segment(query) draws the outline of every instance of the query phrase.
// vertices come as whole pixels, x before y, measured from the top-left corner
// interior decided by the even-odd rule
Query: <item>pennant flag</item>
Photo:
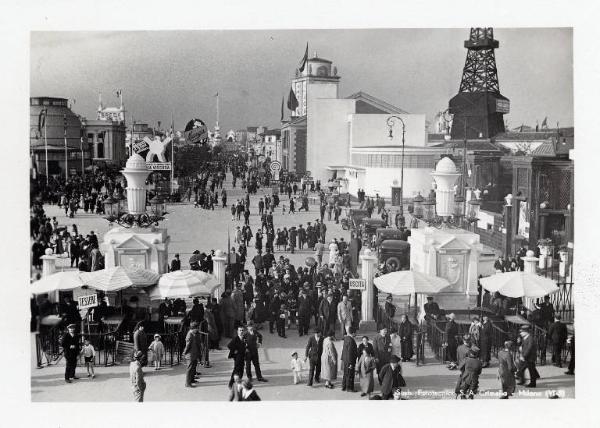
[[[299,64],[299,71],[302,72],[304,71],[308,58],[308,43],[307,41],[305,53],[302,59]]]
[[[547,129],[548,125],[547,124],[547,117],[545,117],[541,125],[542,129]]]
[[[219,95],[218,91],[214,96],[214,97],[218,97]]]
[[[47,112],[47,108],[46,110],[45,108],[41,110],[38,119],[38,130],[40,134],[40,136],[45,125],[45,123]]]
[[[118,98],[120,98],[122,94],[122,89],[117,89],[115,93]]]
[[[288,96],[287,106],[289,110],[294,111],[299,105],[298,101],[292,88],[290,88],[290,92]]]
[[[280,121],[283,122],[284,118],[284,97],[282,97],[281,106],[281,117]]]

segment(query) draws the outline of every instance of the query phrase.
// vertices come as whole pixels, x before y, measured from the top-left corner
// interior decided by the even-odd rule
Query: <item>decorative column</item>
[[[373,282],[375,273],[375,269],[377,262],[377,258],[370,249],[366,249],[360,257],[362,264],[362,270],[361,277],[366,282],[365,289],[362,291],[361,320],[359,324],[359,329],[362,331],[375,331],[377,328],[376,322],[373,317],[374,297]]]
[[[40,257],[42,260],[42,277],[46,277],[56,272],[56,261],[57,257],[53,254],[53,250],[48,247],[45,251],[45,255]]]
[[[455,182],[460,175],[457,171],[455,164],[450,158],[444,157],[437,163],[435,171],[430,175],[434,178],[436,185],[436,207],[437,215],[443,217],[448,217],[454,215],[454,208]]]
[[[527,273],[537,274],[536,268],[536,264],[539,260],[533,255],[535,254],[532,250],[528,250],[525,257],[520,257],[524,262],[524,272]],[[523,301],[523,305],[530,310],[534,309],[533,299],[524,296]]]
[[[225,274],[225,270],[227,257],[221,250],[217,250],[215,254],[212,258],[213,264],[213,273],[219,282],[219,287],[215,291],[214,297],[219,301],[221,297],[221,295],[225,290],[225,285],[226,281]]]
[[[139,154],[135,153],[127,160],[125,169],[121,171],[127,181],[127,197],[128,213],[134,215],[146,213],[146,186],[145,181],[148,176],[150,171],[147,170],[146,162]]]

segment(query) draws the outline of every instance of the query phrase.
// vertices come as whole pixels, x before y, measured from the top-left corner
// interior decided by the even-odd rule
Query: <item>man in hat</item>
[[[191,324],[185,340],[186,344],[183,353],[188,358],[188,365],[186,371],[185,387],[194,387],[196,382],[195,378],[196,376],[196,368],[202,353],[201,336],[199,330],[199,323],[194,320]]]
[[[68,332],[62,337],[62,341],[63,353],[66,361],[65,372],[65,382],[72,383],[71,379],[78,379],[75,375],[77,361],[80,351],[80,343],[79,336],[75,334],[76,324],[69,324],[67,327]]]
[[[132,389],[134,401],[139,402],[143,402],[144,393],[146,388],[146,384],[144,378],[144,373],[143,373],[141,360],[144,355],[141,351],[136,351],[133,356],[134,360],[130,364],[129,370]]]
[[[313,378],[316,383],[320,382],[321,362],[321,358],[323,350],[323,342],[324,340],[319,329],[315,330],[314,335],[309,338],[305,352],[305,361],[309,360],[309,376],[307,386],[313,386]]]
[[[234,374],[238,374],[241,378],[243,376],[244,368],[244,362],[245,362],[247,346],[244,338],[244,334],[245,330],[243,326],[239,326],[237,329],[236,336],[230,341],[228,345],[229,353],[228,358],[234,360],[234,365],[230,379],[229,384],[229,389],[233,385],[234,379]]]
[[[181,263],[179,254],[175,254],[174,258],[171,262],[170,270],[171,272],[180,270],[181,268]]]
[[[355,334],[353,326],[347,329],[347,334],[344,339],[341,358],[342,362],[343,375],[342,384],[342,391],[354,392],[354,385],[355,367],[358,357],[357,345],[354,336]]]
[[[335,322],[336,310],[333,301],[333,293],[328,293],[326,298],[322,300],[319,306],[319,315],[320,319],[321,327],[323,331],[328,332],[335,329]]]
[[[306,288],[303,288],[298,299],[298,330],[300,338],[303,334],[308,334],[308,330],[310,322],[310,318],[312,309],[312,304],[310,299],[307,295],[307,291]]]
[[[457,364],[457,344],[456,337],[458,334],[458,327],[455,321],[455,314],[451,312],[448,316],[448,320],[445,331],[447,340],[447,359],[451,362],[449,363],[454,363],[455,368]]]
[[[427,303],[424,304],[425,316],[426,319],[432,319],[436,320],[439,316],[441,311],[437,303],[435,302],[434,301],[433,296],[427,296]]]
[[[557,314],[554,318],[554,323],[551,324],[548,330],[548,335],[552,342],[553,351],[552,358],[552,364],[558,367],[562,367],[562,350],[567,339],[568,333],[566,324],[561,322],[561,316]]]
[[[394,391],[405,385],[405,382],[401,374],[400,360],[397,356],[393,355],[390,360],[390,362],[384,365],[378,373],[379,381],[381,385],[381,399],[384,400],[392,399]]]
[[[348,298],[347,294],[342,296],[342,301],[337,304],[337,316],[341,326],[341,332],[342,336],[347,335],[350,327],[351,327],[353,319],[352,309],[352,305]]]
[[[464,368],[464,363],[465,359],[469,352],[474,346],[472,343],[472,339],[469,334],[465,334],[462,338],[463,342],[457,349],[457,368],[462,371]]]
[[[381,371],[382,367],[390,361],[392,347],[391,343],[391,339],[388,334],[388,330],[385,326],[374,336],[373,343],[373,347],[376,366],[378,373]]]
[[[521,385],[525,384],[525,380],[524,373],[527,368],[529,371],[530,379],[530,383],[525,386],[532,388],[536,388],[536,382],[540,377],[536,368],[537,348],[534,338],[530,333],[530,325],[523,325],[520,330],[521,344],[521,352],[519,360],[519,365],[516,376],[519,380],[518,384]]]
[[[248,379],[252,380],[251,364],[253,364],[259,382],[268,382],[262,376],[260,367],[258,350],[262,345],[263,336],[255,330],[254,322],[250,321],[247,324],[247,330],[244,336],[244,340],[246,343],[246,374]]]
[[[491,358],[491,352],[493,337],[493,330],[492,323],[487,315],[483,315],[483,322],[480,334],[481,360],[483,364],[483,368],[489,367],[490,362]]]

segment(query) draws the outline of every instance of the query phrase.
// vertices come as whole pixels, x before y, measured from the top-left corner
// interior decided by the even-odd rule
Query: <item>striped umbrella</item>
[[[559,290],[555,281],[551,279],[540,276],[534,273],[518,271],[512,272],[500,273],[480,279],[481,286],[491,292],[498,292],[505,296],[513,298],[525,297],[534,298],[539,298],[555,292]]]
[[[151,300],[158,300],[166,298],[181,298],[212,294],[220,284],[215,276],[202,271],[183,270],[179,270],[162,275],[157,286],[152,289],[149,295]]]
[[[55,273],[42,278],[31,285],[32,293],[36,295],[49,293],[57,291],[70,291],[85,284],[80,277],[80,272],[76,270],[71,271],[64,271]]]
[[[81,274],[81,278],[85,284],[96,289],[108,292],[115,292],[132,286],[143,287],[153,285],[158,282],[160,275],[151,270],[139,268],[128,268],[119,266],[93,272]]]

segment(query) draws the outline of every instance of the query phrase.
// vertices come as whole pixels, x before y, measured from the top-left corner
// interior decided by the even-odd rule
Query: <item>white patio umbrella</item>
[[[506,297],[517,298],[522,297],[539,298],[558,291],[557,283],[554,280],[540,276],[534,273],[517,271],[513,272],[499,273],[494,275],[480,279],[481,286],[491,292],[498,292]]]
[[[443,278],[409,270],[407,271],[396,271],[381,276],[374,279],[374,283],[377,287],[381,291],[395,295],[432,294],[437,293],[446,287],[450,285],[448,281]]]
[[[51,293],[57,291],[70,291],[85,284],[80,277],[80,272],[76,270],[71,271],[63,271],[52,274],[42,278],[31,285],[32,293],[36,295]]]
[[[89,286],[107,292],[115,292],[132,286],[143,287],[153,285],[158,282],[160,275],[151,270],[139,268],[126,268],[120,266],[87,273],[82,273],[81,277],[84,283]]]
[[[202,271],[186,270],[179,270],[162,275],[157,285],[150,290],[149,298],[153,300],[157,300],[167,298],[181,298],[212,294],[213,292],[220,284],[215,276]]]

